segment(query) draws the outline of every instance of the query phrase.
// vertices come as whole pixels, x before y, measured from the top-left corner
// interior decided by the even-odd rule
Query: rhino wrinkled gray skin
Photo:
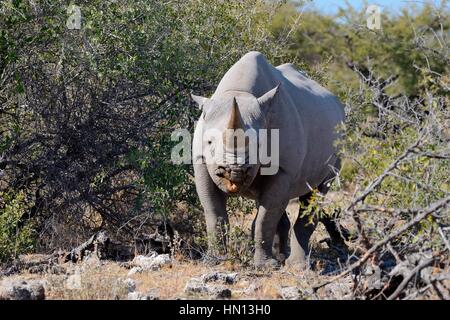
[[[211,244],[218,239],[218,231],[224,231],[228,224],[226,209],[226,199],[231,196],[240,195],[256,200],[258,211],[254,224],[253,234],[255,245],[254,263],[258,267],[278,265],[273,248],[274,240],[277,236],[282,256],[286,257],[290,253],[286,263],[304,266],[308,252],[309,238],[314,229],[314,224],[308,224],[308,219],[299,214],[292,228],[289,240],[288,233],[290,224],[285,211],[290,199],[308,200],[312,187],[325,192],[340,166],[334,143],[338,136],[336,128],[344,119],[344,108],[335,96],[289,64],[273,67],[260,52],[249,52],[230,68],[220,82],[211,99],[192,95],[203,112],[196,126],[193,143],[193,155],[196,189],[205,213],[208,236]],[[239,147],[248,148],[248,143],[230,148],[228,136],[230,130],[268,129],[268,139],[264,147],[259,139],[258,148],[266,147],[270,150],[271,129],[279,129],[278,149],[279,153],[275,174],[261,174],[262,170],[271,164],[262,164],[259,160],[255,163],[232,161],[237,159],[236,151]],[[215,145],[208,134],[213,129],[223,133],[223,161],[205,161],[207,155],[216,153]],[[323,221],[332,238],[338,234],[336,225],[329,221]]]

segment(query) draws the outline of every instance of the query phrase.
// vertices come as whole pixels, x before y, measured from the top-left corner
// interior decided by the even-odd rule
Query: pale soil
[[[188,281],[214,271],[233,272],[238,272],[238,282],[224,286],[231,290],[231,299],[279,299],[286,298],[282,289],[288,287],[298,288],[300,294],[299,299],[340,299],[349,298],[349,290],[352,284],[350,278],[344,278],[341,283],[331,285],[313,292],[312,286],[326,280],[339,270],[338,253],[322,241],[329,237],[323,225],[319,224],[311,239],[312,245],[311,270],[301,271],[288,268],[284,266],[280,270],[270,271],[256,271],[248,261],[252,256],[247,257],[247,266],[242,266],[242,255],[247,254],[251,225],[256,213],[255,209],[251,214],[235,213],[230,215],[230,225],[245,231],[245,235],[231,240],[235,258],[217,265],[213,265],[200,260],[190,260],[180,255],[175,255],[170,266],[163,266],[159,271],[145,271],[128,276],[131,267],[125,263],[92,259],[77,263],[66,263],[59,265],[65,269],[61,274],[44,273],[34,274],[24,271],[6,278],[11,279],[36,279],[45,280],[46,299],[127,299],[128,291],[126,283],[126,279],[132,279],[136,285],[135,291],[145,293],[150,291],[157,292],[158,299],[210,299],[215,298],[206,294],[186,293],[185,288]],[[81,282],[79,288],[72,288],[69,283],[75,274]],[[288,210],[291,220],[297,211],[299,206],[289,205]],[[29,260],[35,259],[39,255],[30,255]],[[5,278],[0,276],[0,281]]]
[[[333,254],[326,244],[318,242],[325,237],[323,228],[318,228],[314,236],[314,244],[313,270],[305,271],[299,271],[283,267],[279,270],[271,271],[258,271],[251,267],[243,267],[239,264],[229,261],[214,265],[199,261],[195,261],[182,258],[173,258],[171,266],[164,266],[158,271],[145,271],[128,276],[130,267],[125,264],[111,261],[100,261],[96,257],[79,263],[66,263],[59,265],[66,270],[61,274],[53,274],[48,272],[37,274],[22,272],[6,277],[0,278],[0,281],[6,278],[23,280],[38,279],[45,281],[46,299],[127,299],[128,291],[124,281],[131,278],[136,284],[136,292],[157,292],[158,299],[210,299],[215,298],[206,294],[194,294],[185,292],[185,287],[189,280],[214,271],[233,272],[238,272],[238,281],[233,284],[224,285],[232,291],[231,299],[283,299],[281,291],[283,287],[295,287],[300,290],[302,299],[343,299],[348,292],[325,287],[316,293],[312,293],[311,286],[324,280],[331,275],[323,275],[326,271],[337,267],[337,263],[329,260]],[[73,289],[69,283],[73,275],[79,276],[81,286]],[[349,279],[344,279],[345,287],[349,286]],[[35,255],[30,255],[30,260]]]
[[[280,291],[282,287],[289,287],[293,286],[307,290],[323,276],[317,276],[317,273],[312,271],[299,273],[284,268],[278,271],[266,272],[261,272],[246,270],[240,270],[230,265],[223,264],[213,267],[201,263],[189,262],[174,262],[171,267],[164,267],[158,271],[147,271],[129,276],[127,275],[129,270],[114,262],[101,262],[100,264],[87,266],[74,265],[67,268],[68,272],[62,275],[22,273],[8,277],[11,279],[19,279],[23,280],[38,279],[46,281],[46,299],[126,299],[128,292],[124,283],[124,279],[133,279],[136,283],[136,291],[144,293],[152,290],[157,292],[159,299],[208,299],[213,298],[206,295],[185,293],[184,288],[190,279],[213,271],[238,272],[240,277],[236,284],[226,285],[232,292],[232,299],[278,299],[282,298]],[[69,288],[67,282],[71,272],[79,274],[81,281],[81,288]],[[315,298],[307,292],[304,298],[309,299]],[[321,296],[321,290],[319,290],[317,298]],[[321,298],[334,298],[331,296]]]

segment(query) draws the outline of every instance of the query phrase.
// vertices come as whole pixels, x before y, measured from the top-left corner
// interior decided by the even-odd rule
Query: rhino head
[[[202,135],[201,152],[207,166],[208,172],[214,183],[224,192],[228,194],[234,194],[244,192],[251,184],[257,175],[261,166],[259,154],[261,143],[259,137],[260,129],[268,129],[270,119],[269,112],[279,90],[279,85],[258,98],[250,94],[215,96],[208,98],[192,95],[193,100],[197,103],[202,111]]]

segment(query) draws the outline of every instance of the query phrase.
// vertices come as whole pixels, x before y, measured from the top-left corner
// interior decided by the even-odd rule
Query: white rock
[[[296,287],[283,287],[279,290],[280,296],[281,294],[282,299],[287,300],[297,300],[301,299],[301,295],[299,289]]]
[[[3,280],[0,284],[0,300],[45,300],[45,281],[41,280],[11,280]]]
[[[214,271],[203,275],[202,274],[201,278],[205,283],[208,282],[221,282],[225,284],[235,284],[238,278],[238,273],[230,273]]]
[[[189,294],[205,294],[217,299],[230,298],[232,294],[231,290],[222,285],[213,285],[207,284],[200,278],[191,278],[187,283],[185,287],[184,291]]]
[[[279,293],[283,300],[309,300],[313,299],[313,300],[317,299],[312,289],[306,288],[299,288],[294,286],[290,286],[288,287],[284,287],[280,288]]]
[[[157,290],[156,289],[152,289],[147,292],[148,293],[134,292],[130,292],[128,295],[128,300],[159,300],[159,294]]]
[[[133,265],[140,267],[145,271],[150,270],[159,270],[162,266],[167,265],[169,265],[173,262],[168,254],[163,254],[159,255],[155,253],[153,253],[149,256],[144,256],[140,255],[135,257],[133,261]]]
[[[128,278],[124,280],[123,279],[123,284],[124,284],[129,293],[134,292],[136,289],[136,281],[132,279]]]
[[[128,272],[128,276],[131,276],[138,273],[142,273],[143,272],[143,268],[139,267],[134,267]]]
[[[71,275],[67,278],[66,283],[66,285],[67,289],[74,290],[82,289],[81,275],[77,273],[72,275]]]

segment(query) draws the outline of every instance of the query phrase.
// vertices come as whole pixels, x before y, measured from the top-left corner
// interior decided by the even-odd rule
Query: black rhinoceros
[[[287,233],[289,225],[285,210],[290,200],[294,198],[307,201],[314,187],[326,193],[330,181],[335,175],[340,166],[334,143],[338,136],[336,128],[344,119],[344,108],[335,96],[289,64],[273,67],[260,52],[249,52],[233,65],[223,77],[211,99],[192,95],[203,112],[196,126],[193,142],[193,155],[196,189],[205,213],[210,246],[217,238],[217,231],[228,224],[226,201],[229,196],[240,195],[256,200],[258,212],[254,224],[255,255],[254,260],[256,266],[273,266],[278,264],[273,254],[272,246],[278,230],[282,253],[287,256],[290,246],[290,256],[285,262],[298,265],[304,265],[310,237],[314,229],[314,224],[308,224],[308,217],[299,216],[293,226],[289,246]],[[267,132],[267,141],[256,135],[257,150],[270,150],[270,158],[258,152],[256,161],[249,161],[249,140],[255,136],[245,136],[245,132]],[[325,225],[332,238],[340,238],[335,224],[330,220],[325,220]],[[244,133],[244,140],[231,135],[239,130]],[[211,132],[220,133],[221,139],[214,136]]]

